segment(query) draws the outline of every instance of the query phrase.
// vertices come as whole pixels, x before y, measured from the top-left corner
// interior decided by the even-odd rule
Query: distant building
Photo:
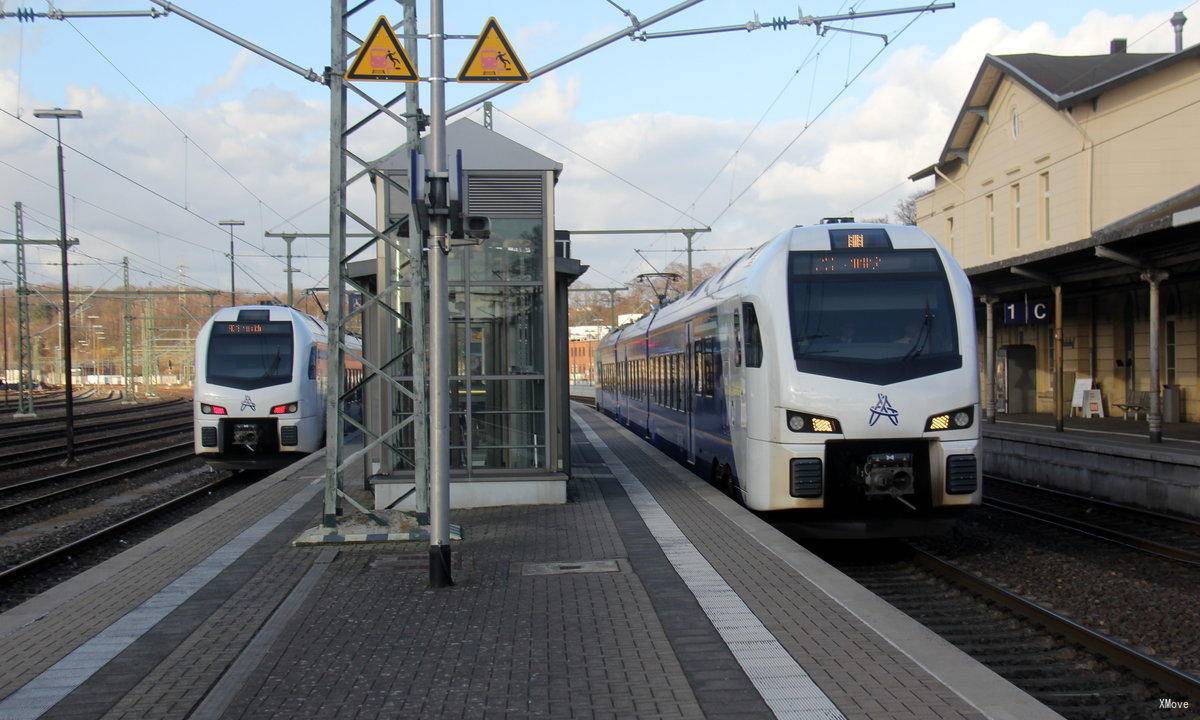
[[[1200,251],[1200,82],[1200,44],[1169,53],[1127,54],[1124,40],[1114,40],[1109,54],[1092,56],[1008,55],[985,57],[936,162],[912,175],[913,180],[934,177],[934,188],[917,200],[918,225],[940,241],[964,267],[978,296],[995,297],[998,394],[1001,412],[1053,412],[1053,286],[1060,286],[1063,298],[1064,403],[1069,411],[1075,379],[1089,379],[1103,391],[1108,414],[1122,414],[1118,405],[1145,405],[1151,390],[1150,362],[1159,362],[1166,420],[1200,420],[1197,346]],[[1152,318],[1149,299],[1151,279],[1161,286],[1161,313]],[[1150,358],[1149,328],[1156,323],[1161,337],[1158,358]]]
[[[584,325],[582,326],[570,326],[569,331],[568,360],[568,376],[571,384],[593,384],[595,379],[594,356],[598,343],[612,329],[608,326],[602,325]]]
[[[578,340],[598,340],[604,337],[611,329],[608,325],[578,325],[569,327],[569,339],[573,341]]]

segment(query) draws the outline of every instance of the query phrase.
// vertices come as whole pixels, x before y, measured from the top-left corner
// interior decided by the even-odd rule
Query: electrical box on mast
[[[471,241],[457,244],[474,244],[490,238],[490,219],[487,215],[467,214],[464,199],[466,182],[463,171],[463,160],[461,150],[455,154],[455,172],[451,174],[448,187],[450,238],[456,240]],[[423,154],[413,149],[410,153],[409,177],[416,179],[409,182],[410,201],[415,219],[422,232],[428,232],[429,209],[430,205],[428,197],[428,175]]]

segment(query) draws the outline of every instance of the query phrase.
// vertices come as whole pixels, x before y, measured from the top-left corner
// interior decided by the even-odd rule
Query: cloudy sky
[[[700,249],[755,246],[782,228],[832,215],[878,216],[915,189],[904,177],[933,161],[985,52],[1106,53],[1110,37],[1127,37],[1131,52],[1169,51],[1173,35],[1166,20],[1178,7],[1143,1],[1052,2],[964,0],[954,10],[841,24],[889,36],[887,47],[877,38],[800,28],[615,44],[496,99],[495,129],[565,164],[557,200],[559,228],[668,227],[711,223],[714,232],[697,238]],[[27,234],[49,237],[57,226],[52,123],[33,118],[32,109],[55,105],[83,109],[85,118],[64,123],[70,232],[81,239],[74,276],[82,283],[114,285],[120,279],[111,263],[129,255],[139,284],[175,284],[182,268],[191,284],[227,288],[227,233],[214,222],[230,217],[247,221],[238,234],[239,289],[280,291],[284,284],[281,241],[262,237],[267,230],[326,231],[328,95],[322,88],[246,52],[178,17],[148,19],[0,22],[0,238],[12,236],[14,200],[26,203]],[[531,70],[623,26],[625,19],[607,0],[497,4],[465,0],[447,3],[447,32],[475,33],[494,12]],[[303,66],[319,70],[328,64],[328,10],[322,2],[193,0],[185,6]],[[679,247],[679,237],[578,239],[574,253],[594,268],[583,282],[606,287],[647,269],[633,249],[667,250]],[[655,26],[661,30],[734,24],[797,13],[795,2],[708,0]],[[401,130],[384,118],[353,140],[358,155],[376,157],[399,143]],[[300,287],[325,284],[325,243],[297,241]],[[823,0],[802,5],[812,15],[910,5],[873,0]],[[141,8],[141,0],[59,0],[62,10]],[[33,251],[33,280],[51,281],[57,272],[52,251]],[[618,3],[643,19],[670,5],[669,0],[622,0]],[[449,105],[474,97],[481,86],[449,86]],[[354,21],[363,34],[377,13],[398,6],[382,1]],[[469,45],[452,42],[446,65],[456,71]],[[0,278],[12,278],[13,248],[0,249]],[[698,254],[697,262],[720,262],[729,250]],[[366,212],[371,198],[357,191],[351,200]],[[1185,43],[1200,31],[1200,19],[1185,27]],[[663,266],[676,256],[653,252],[651,260]],[[365,111],[352,102],[352,121]]]

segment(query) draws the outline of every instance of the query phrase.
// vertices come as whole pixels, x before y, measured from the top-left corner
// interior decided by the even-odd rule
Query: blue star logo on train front
[[[898,411],[893,407],[885,394],[877,393],[877,403],[870,410],[870,414],[869,425],[874,427],[881,417],[886,417],[894,426],[898,426],[898,419],[899,415]]]

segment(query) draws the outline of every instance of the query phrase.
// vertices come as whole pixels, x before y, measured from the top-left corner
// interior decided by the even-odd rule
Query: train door
[[[729,416],[731,437],[735,432],[744,429],[745,424],[744,411],[744,388],[742,366],[743,356],[742,333],[742,325],[740,308],[735,306],[731,315],[732,320],[730,350],[730,361],[726,366],[727,376],[726,385],[726,394]]]
[[[695,379],[693,344],[693,331],[692,322],[685,323],[684,344],[684,366],[682,373],[681,383],[686,390],[683,395],[683,407],[686,417],[686,432],[685,443],[687,462],[694,465],[696,461],[695,423],[695,393],[697,389]]]

